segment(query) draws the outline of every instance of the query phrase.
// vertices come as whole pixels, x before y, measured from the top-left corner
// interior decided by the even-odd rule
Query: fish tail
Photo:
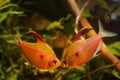
[[[103,26],[100,20],[98,20],[99,29],[99,33],[102,33],[103,35],[103,37],[112,37],[117,36],[117,33],[112,32],[104,30]]]

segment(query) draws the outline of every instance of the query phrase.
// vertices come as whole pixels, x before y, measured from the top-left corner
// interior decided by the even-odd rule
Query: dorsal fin
[[[32,33],[37,39],[37,40],[41,42],[45,42],[41,36],[36,32],[34,31],[30,31],[30,33]]]
[[[91,28],[83,27],[85,28],[80,29],[73,39],[73,41],[82,40],[84,40],[83,34],[84,35],[90,31],[91,30],[93,29]]]

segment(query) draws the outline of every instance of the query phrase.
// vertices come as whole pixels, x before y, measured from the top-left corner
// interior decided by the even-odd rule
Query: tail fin
[[[99,21],[101,20],[98,20],[99,30],[99,34],[101,32],[102,33],[104,37],[112,37],[117,35],[117,33],[106,31],[105,31],[101,22]]]

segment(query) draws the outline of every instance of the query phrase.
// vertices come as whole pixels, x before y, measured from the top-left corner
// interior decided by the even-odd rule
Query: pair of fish
[[[35,43],[27,42],[20,40],[19,39],[18,44],[22,50],[25,56],[30,63],[38,68],[46,70],[49,70],[54,69],[60,66],[67,68],[75,68],[80,66],[84,64],[90,60],[90,59],[94,57],[95,54],[99,51],[102,46],[102,38],[108,36],[114,36],[117,34],[113,33],[107,32],[102,29],[101,24],[99,21],[99,30],[100,30],[99,34],[93,37],[86,39],[80,38],[82,37],[81,32],[88,28],[82,29],[75,35],[75,36],[74,40],[72,44],[66,48],[63,54],[63,60],[61,61],[57,58],[54,52],[50,46],[44,41],[40,35],[33,31],[31,31],[32,34],[36,36],[37,40],[37,42]]]

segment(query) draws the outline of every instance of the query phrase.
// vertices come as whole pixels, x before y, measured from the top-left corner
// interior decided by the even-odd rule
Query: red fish
[[[38,41],[35,43],[27,42],[20,40],[18,41],[18,45],[19,45],[28,61],[34,66],[36,66],[36,67],[41,69],[48,70],[54,69],[60,66],[61,64],[60,60],[57,58],[54,52],[50,46],[44,41],[40,35],[33,31],[30,32],[34,35],[35,35]]]
[[[80,66],[84,64],[90,60],[90,59],[94,57],[95,54],[99,51],[102,46],[102,38],[108,36],[108,37],[110,36],[114,36],[117,34],[109,32],[103,30],[102,26],[99,20],[99,30],[100,30],[99,34],[93,37],[87,39],[83,39],[82,40],[81,35],[78,34],[82,32],[80,31],[82,30],[80,30],[77,35],[76,33],[75,39],[76,37],[77,39],[79,35],[80,38],[80,40],[76,40],[76,39],[75,40],[71,45],[67,47],[67,50],[66,48],[63,54],[63,57],[62,66],[65,67],[75,68]]]

